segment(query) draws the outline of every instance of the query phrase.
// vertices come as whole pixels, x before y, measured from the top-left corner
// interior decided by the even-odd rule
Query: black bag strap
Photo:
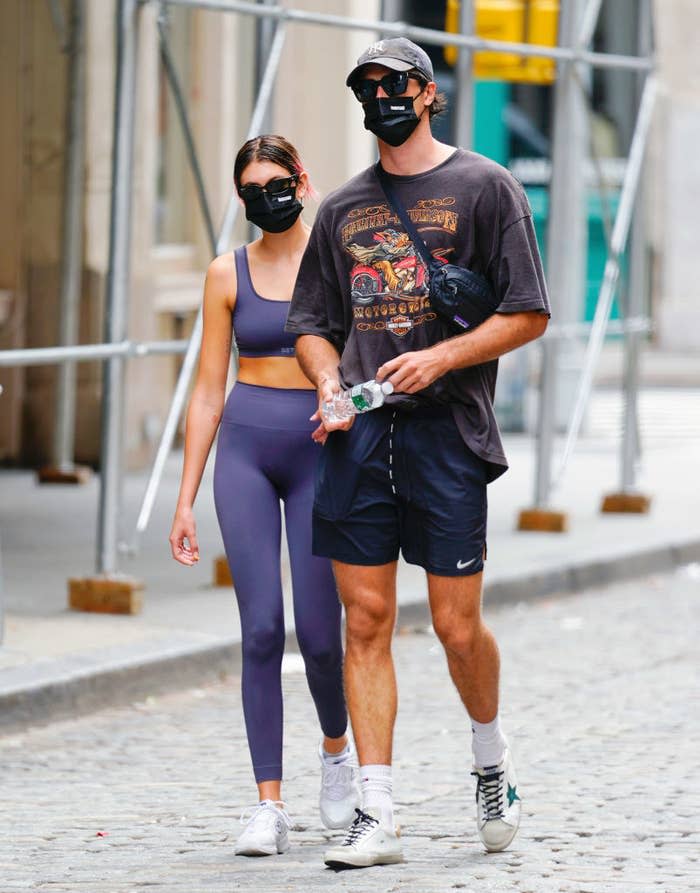
[[[404,207],[398,198],[390,178],[381,166],[379,161],[375,166],[375,172],[389,204],[392,209],[398,216],[416,248],[422,256],[424,261],[429,269],[434,266],[437,262],[430,252],[426,244],[417,231]]]

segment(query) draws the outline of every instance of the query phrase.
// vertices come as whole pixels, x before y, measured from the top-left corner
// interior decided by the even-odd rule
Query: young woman
[[[207,272],[204,294],[204,329],[198,374],[188,410],[182,480],[170,541],[174,559],[188,566],[199,560],[193,505],[212,441],[219,430],[214,477],[215,504],[240,612],[242,635],[242,698],[248,739],[259,798],[235,847],[238,855],[263,855],[286,852],[291,823],[281,798],[282,760],[282,715],[281,666],[285,637],[280,566],[281,508],[283,500],[292,580],[296,632],[323,735],[319,749],[322,771],[320,810],[325,827],[340,828],[350,824],[359,801],[356,759],[346,736],[347,716],[343,690],[339,603],[329,561],[311,555],[311,522],[314,470],[319,449],[310,436],[317,425],[309,420],[318,407],[315,389],[302,372],[294,356],[294,337],[283,331],[294,283],[310,231],[299,215],[311,186],[294,147],[280,136],[267,135],[245,142],[235,160],[234,182],[248,219],[262,229],[262,238],[213,260]],[[233,333],[238,344],[240,359],[237,381],[223,404]]]

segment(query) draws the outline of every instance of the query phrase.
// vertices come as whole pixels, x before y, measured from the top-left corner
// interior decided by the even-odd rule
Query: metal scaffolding
[[[160,53],[183,133],[201,211],[213,256],[228,251],[239,205],[232,194],[218,235],[215,231],[183,93],[169,48],[166,10],[176,6],[252,16],[269,23],[268,49],[247,137],[257,136],[267,114],[288,25],[309,24],[411,38],[418,43],[459,47],[456,125],[460,143],[471,142],[471,55],[478,50],[551,58],[559,62],[549,237],[549,272],[555,306],[575,285],[572,271],[584,269],[580,239],[566,258],[557,238],[581,226],[586,111],[580,95],[582,74],[596,68],[637,71],[640,84],[639,112],[593,326],[577,323],[569,313],[559,325],[553,324],[543,342],[537,448],[536,505],[547,506],[552,488],[551,464],[554,452],[557,352],[562,341],[587,335],[588,342],[566,446],[556,482],[560,481],[578,436],[603,338],[611,329],[609,318],[639,183],[655,95],[649,0],[644,0],[639,56],[592,52],[589,47],[602,0],[575,0],[565,5],[561,46],[553,47],[481,39],[473,34],[473,3],[463,1],[460,23],[464,33],[456,34],[394,22],[353,18],[235,0],[117,0],[117,64],[115,88],[109,255],[104,345],[67,346],[74,326],[67,311],[63,347],[0,352],[0,366],[60,363],[66,371],[77,361],[104,358],[101,442],[101,473],[96,570],[100,575],[117,572],[119,552],[135,548],[149,521],[163,469],[173,441],[199,351],[202,329],[201,308],[189,341],[137,343],[128,340],[127,321],[131,225],[130,220],[139,19],[144,6],[157,4]],[[120,530],[123,414],[125,359],[153,353],[184,353],[184,358],[132,539],[128,546]],[[641,336],[650,326],[642,311],[643,281],[633,275],[627,319],[614,328],[625,333],[627,353],[625,433],[621,455],[623,489],[634,486],[633,461],[639,449],[636,429],[637,360]],[[635,222],[632,255],[638,265],[644,233],[643,224]],[[64,407],[59,425],[63,427],[62,444],[71,413]],[[82,102],[82,92],[77,87],[71,91],[71,105]],[[76,275],[66,256],[66,277]],[[73,0],[74,9],[80,10],[80,0]],[[66,457],[65,446],[56,455]]]
[[[84,42],[84,0],[71,0],[68,40],[65,50],[69,58],[69,100],[67,108],[66,129],[67,146],[65,160],[62,266],[60,301],[61,308],[60,341],[61,345],[76,345],[79,337],[79,312],[82,272],[82,229],[85,126],[85,90],[86,86]],[[73,467],[76,402],[76,367],[74,362],[64,362],[60,367],[58,385],[56,419],[53,448],[53,466],[61,472],[70,471]]]

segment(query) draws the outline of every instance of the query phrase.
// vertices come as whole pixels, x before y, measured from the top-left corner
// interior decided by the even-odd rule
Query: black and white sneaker
[[[378,816],[370,809],[364,811],[358,808],[356,812],[356,817],[349,829],[343,843],[326,851],[324,859],[326,865],[335,869],[368,867],[376,865],[401,863],[404,859],[401,844],[398,834],[382,825]]]
[[[521,804],[513,762],[509,748],[507,746],[502,762],[496,766],[475,769],[472,773],[477,779],[476,801],[477,825],[479,836],[486,850],[490,852],[498,852],[507,848],[514,838],[518,830],[520,821]]]

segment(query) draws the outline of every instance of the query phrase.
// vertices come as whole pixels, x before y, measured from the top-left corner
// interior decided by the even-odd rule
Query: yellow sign
[[[517,43],[528,43],[541,46],[557,46],[559,0],[475,0],[475,34],[485,39]],[[501,80],[548,84],[554,81],[556,74],[556,61],[548,58],[524,56],[512,53],[499,53],[484,51],[474,53],[474,77],[482,79]],[[446,31],[453,33],[459,33],[460,0],[447,0]],[[459,51],[457,46],[446,46],[444,52],[445,59],[451,66],[456,63]]]

